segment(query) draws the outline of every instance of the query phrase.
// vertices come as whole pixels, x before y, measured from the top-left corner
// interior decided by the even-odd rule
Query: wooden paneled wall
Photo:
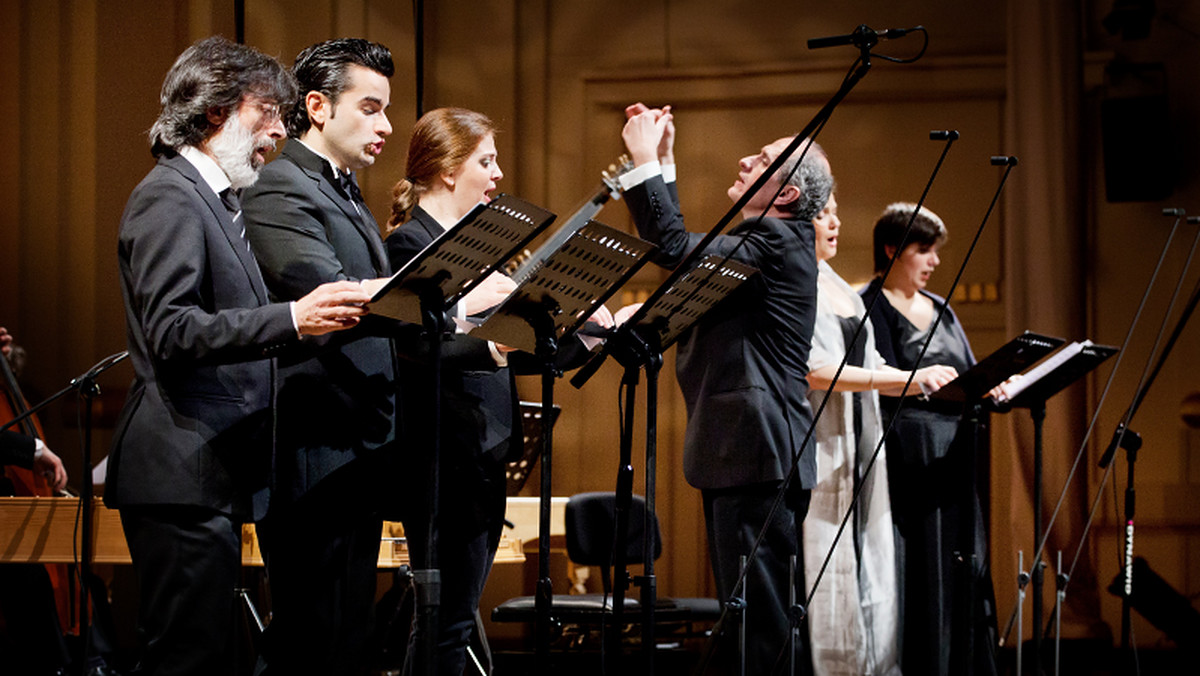
[[[772,139],[799,130],[839,84],[854,55],[849,48],[810,53],[805,38],[848,32],[861,22],[879,28],[924,24],[930,31],[929,52],[914,66],[877,61],[870,75],[838,110],[821,136],[837,175],[844,232],[835,266],[847,279],[865,281],[870,273],[870,225],[887,202],[918,198],[940,149],[926,137],[930,129],[957,129],[962,133],[928,199],[953,234],[932,289],[947,290],[1000,176],[987,157],[1008,152],[1062,122],[1080,131],[1080,151],[1051,161],[1077,183],[1068,220],[1016,208],[1032,193],[1018,168],[1003,206],[989,221],[954,302],[980,355],[1037,322],[1005,305],[1011,297],[1037,297],[1040,317],[1064,307],[1081,317],[1080,337],[1119,345],[1169,225],[1158,213],[1164,205],[1200,209],[1195,156],[1200,90],[1195,85],[1196,42],[1167,23],[1157,23],[1154,44],[1128,45],[1107,37],[1097,25],[1112,3],[1090,0],[1067,28],[1087,37],[1068,59],[1092,65],[1075,90],[1032,100],[1021,85],[1054,64],[1014,57],[1014,29],[1038,24],[1039,2],[978,3],[945,0],[823,3],[656,0],[555,3],[544,0],[453,0],[426,4],[426,108],[452,104],[482,110],[498,122],[503,189],[566,215],[598,185],[598,174],[619,152],[623,105],[636,100],[676,106],[681,194],[692,229],[708,229],[724,212],[737,161]],[[233,0],[154,2],[147,0],[5,0],[0,28],[0,78],[10,86],[10,123],[0,127],[0,279],[0,324],[10,328],[31,353],[27,377],[36,392],[49,393],[125,342],[115,256],[116,229],[126,197],[152,164],[144,134],[156,115],[159,83],[177,54],[199,37],[234,33]],[[1183,594],[1200,593],[1200,466],[1193,458],[1198,436],[1179,419],[1182,400],[1196,391],[1196,329],[1190,329],[1142,413],[1147,442],[1139,475],[1143,536],[1138,551]],[[360,177],[369,205],[377,215],[387,214],[391,183],[402,174],[408,130],[416,117],[412,4],[379,0],[246,0],[246,42],[289,62],[303,46],[330,37],[361,36],[390,45],[397,65],[389,114],[396,130],[381,159]],[[1170,203],[1104,203],[1097,107],[1104,90],[1100,66],[1115,53],[1168,63],[1173,129],[1144,131],[1148,142],[1176,141],[1181,161]],[[698,495],[681,480],[679,450],[685,418],[668,353],[660,389],[658,497],[668,549],[658,569],[662,593],[695,595],[711,592]],[[618,369],[610,364],[580,392],[561,382],[556,395],[565,410],[556,438],[555,494],[610,488],[616,478]],[[1017,548],[1029,551],[1027,429],[1004,418],[994,424],[993,441],[993,557],[1002,619],[1011,607]],[[1119,531],[1107,497],[1083,563],[1098,570],[1073,589],[1101,613],[1080,619],[1080,633],[1095,633],[1097,619],[1116,627],[1113,600],[1102,590],[1112,576]],[[1031,231],[1064,228],[1077,233],[1081,244],[1056,253],[1078,269],[1085,297],[1074,297],[1025,261]],[[1154,337],[1138,335],[1094,433],[1107,437],[1131,394]],[[1073,455],[1106,383],[1098,377],[1065,413],[1054,453]],[[104,377],[96,444],[102,450],[131,372],[123,365]],[[52,441],[70,459],[78,446],[74,407],[62,406],[47,414]],[[1196,27],[1200,19],[1184,2],[1159,2],[1178,25]],[[915,53],[919,36],[884,44],[881,51],[902,56]],[[1188,241],[1174,245],[1164,277],[1179,273]],[[598,219],[628,228],[624,206],[615,202]],[[654,287],[661,273],[647,269],[624,296]],[[1170,293],[1156,289],[1148,317],[1162,316]],[[1148,625],[1136,625],[1138,641],[1153,644],[1163,636]],[[1095,496],[1101,475],[1085,468],[1086,498]],[[1061,488],[1060,475],[1046,486],[1050,502]],[[538,398],[537,384],[522,383],[527,398]],[[1050,160],[1036,155],[1020,157],[1023,166]]]

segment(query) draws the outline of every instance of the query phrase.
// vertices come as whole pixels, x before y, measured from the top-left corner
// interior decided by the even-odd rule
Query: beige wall
[[[957,306],[979,355],[1026,328],[1119,345],[1170,223],[1157,214],[1164,205],[1200,209],[1195,163],[1183,163],[1175,196],[1165,203],[1105,204],[1098,126],[1099,68],[1114,51],[1168,63],[1174,128],[1146,134],[1194,151],[1197,145],[1196,43],[1170,24],[1156,24],[1153,44],[1131,45],[1108,39],[1096,25],[1112,3],[1088,1],[1081,16],[1043,13],[1041,2],[964,3],[951,0],[821,3],[656,0],[556,3],[546,0],[427,3],[425,108],[455,104],[482,110],[499,122],[503,189],[565,215],[597,187],[599,172],[618,154],[622,106],[633,100],[676,105],[681,192],[692,229],[706,229],[724,213],[736,159],[774,138],[800,129],[837,86],[853,55],[850,49],[807,51],[805,38],[847,32],[860,22],[879,28],[925,24],[933,37],[926,57],[913,66],[880,62],[839,110],[821,137],[835,168],[845,232],[835,266],[850,279],[864,280],[870,273],[869,227],[884,204],[917,199],[941,148],[926,138],[932,128],[962,132],[927,200],[953,232],[932,289],[946,292],[999,179],[987,156],[1017,151],[1022,158],[965,274]],[[0,165],[0,318],[30,350],[29,378],[37,392],[49,393],[101,357],[125,347],[114,251],[123,200],[152,164],[144,136],[156,113],[157,88],[175,56],[194,40],[212,33],[234,34],[233,1],[4,1],[0,29],[0,73],[10,85],[10,121],[0,132],[7,155]],[[1138,476],[1141,536],[1136,548],[1167,581],[1188,596],[1200,592],[1198,437],[1178,419],[1182,398],[1196,389],[1196,329],[1190,328],[1133,425],[1147,437]],[[397,131],[376,167],[362,173],[363,189],[375,214],[386,214],[391,182],[401,175],[408,130],[415,118],[413,22],[410,4],[377,0],[306,2],[246,0],[246,41],[287,61],[306,44],[335,36],[360,35],[392,46],[397,65],[390,116]],[[660,389],[658,500],[668,549],[658,569],[663,594],[710,593],[698,497],[679,477],[683,414],[668,353]],[[610,364],[580,392],[562,381],[555,394],[565,411],[556,435],[555,494],[611,488],[616,473],[618,368]],[[993,424],[993,558],[1002,621],[1013,606],[1016,548],[1032,550],[1028,425],[1013,413]],[[1103,591],[1114,572],[1120,538],[1111,498],[1106,496],[1072,588],[1075,633],[1090,632],[1096,618],[1118,627],[1115,601]],[[1107,366],[1087,389],[1052,405],[1046,507],[1052,507],[1105,384]],[[1094,430],[1104,442],[1130,398],[1170,291],[1161,280]],[[1066,501],[1067,524],[1053,544],[1071,553],[1098,482],[1095,442],[1078,471],[1086,482]],[[123,365],[102,380],[101,424],[110,424],[132,373]],[[74,408],[60,406],[45,417],[54,445],[75,454]],[[1158,4],[1194,31],[1200,19],[1183,1]],[[1163,280],[1179,274],[1192,231],[1171,250]],[[1055,47],[1058,34],[1085,27],[1083,46]],[[598,220],[629,227],[624,207],[615,203]],[[885,43],[883,52],[909,55],[920,38]],[[1138,618],[1138,642],[1154,645],[1163,636]],[[660,274],[643,271],[630,293],[654,287]],[[489,590],[489,597],[516,594],[519,576],[504,575],[509,588]],[[536,380],[522,383],[526,398],[539,398]],[[101,451],[109,435],[102,428],[95,441]]]

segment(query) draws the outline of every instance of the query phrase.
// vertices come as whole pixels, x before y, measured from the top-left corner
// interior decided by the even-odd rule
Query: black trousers
[[[121,519],[139,588],[138,632],[141,648],[138,673],[143,675],[166,676],[229,674],[234,672],[232,645],[238,577],[240,566],[240,525],[227,516],[202,508],[175,506],[143,506],[120,508]]]
[[[69,658],[59,621],[53,587],[45,566],[38,564],[0,564],[0,624],[4,625],[0,633],[0,664],[15,674],[48,675],[68,665]]]
[[[808,510],[810,490],[792,489],[772,520],[754,558],[748,562],[744,588],[734,589],[741,570],[741,557],[748,555],[767,518],[782,482],[769,482],[760,484],[702,491],[710,554],[719,598],[724,601],[735,595],[746,600],[745,622],[747,638],[745,652],[746,674],[757,675],[787,672],[787,643],[789,635],[789,590],[795,584],[797,597],[802,600],[805,594],[801,551],[801,523]],[[730,622],[720,641],[718,662],[726,673],[738,673],[737,622]],[[793,655],[798,674],[810,673],[806,631],[800,631]],[[798,560],[795,580],[789,573],[791,556]]]
[[[376,574],[382,521],[361,484],[331,475],[328,486],[318,486],[293,505],[270,513],[256,528],[263,553],[271,597],[272,618],[265,631],[258,673],[276,676],[328,676],[365,674],[369,665],[367,646],[373,623]]]

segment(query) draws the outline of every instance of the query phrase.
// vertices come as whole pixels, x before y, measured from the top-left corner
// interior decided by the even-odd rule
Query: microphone
[[[1017,156],[990,156],[990,162],[992,166],[1016,166],[1018,162]]]
[[[1164,208],[1161,213],[1165,216],[1172,216],[1181,217],[1185,215],[1185,209],[1181,208]]]
[[[929,133],[930,140],[958,140],[959,136],[959,132],[956,130],[931,130]]]
[[[855,28],[851,34],[808,39],[807,43],[808,49],[815,49],[845,45],[852,45],[860,47],[871,47],[881,41],[899,38],[919,29],[919,27],[906,29],[887,29],[880,31],[876,31],[863,24]]]

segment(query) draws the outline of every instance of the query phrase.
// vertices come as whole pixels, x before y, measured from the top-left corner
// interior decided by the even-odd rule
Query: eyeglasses
[[[262,122],[270,124],[278,121],[281,117],[281,109],[279,104],[260,102],[255,104],[258,108],[262,117]]]
[[[248,97],[242,100],[248,106],[252,106],[258,110],[260,114],[259,125],[270,125],[280,120],[283,113],[281,107],[278,103],[270,102],[255,98]]]

